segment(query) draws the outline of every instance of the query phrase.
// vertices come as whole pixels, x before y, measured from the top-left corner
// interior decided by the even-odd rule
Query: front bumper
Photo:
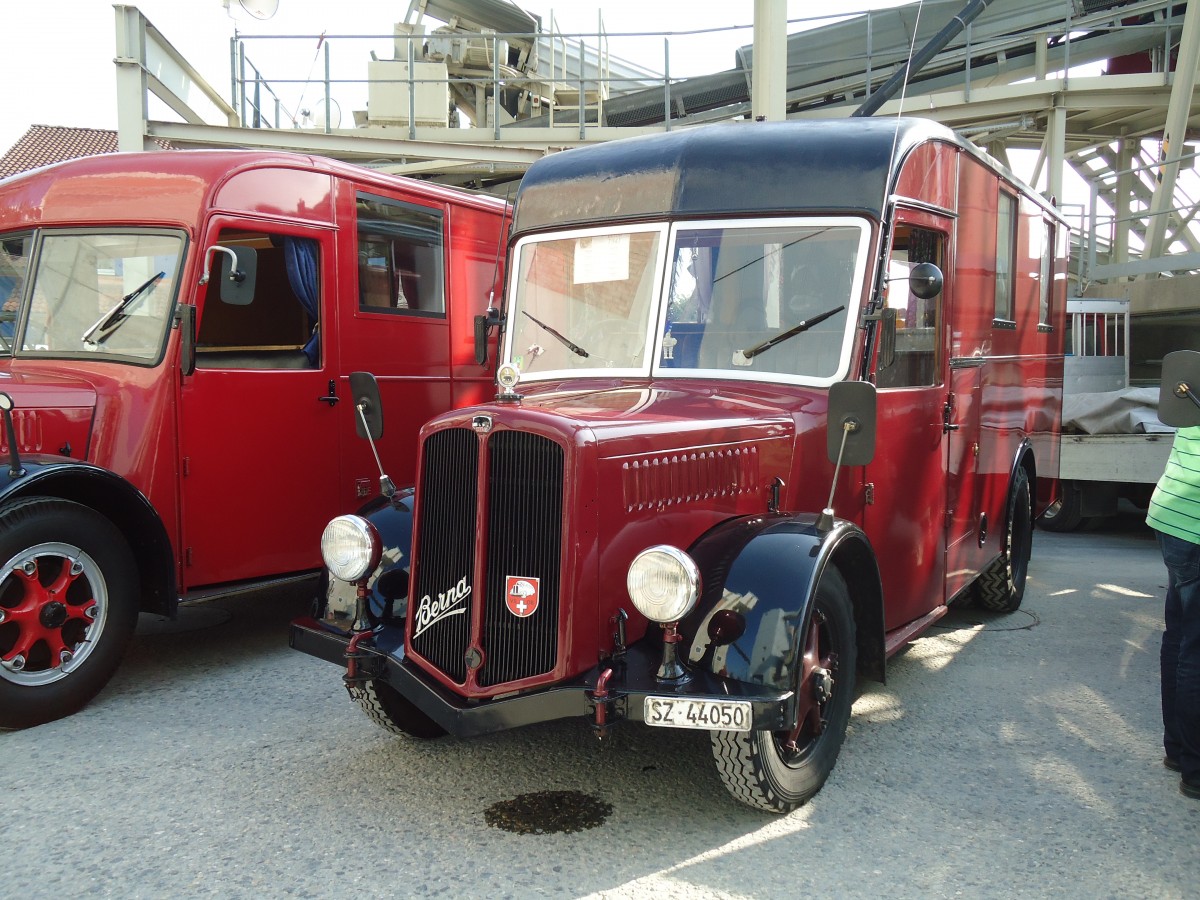
[[[741,700],[751,702],[753,730],[784,731],[795,714],[795,692],[726,679],[698,669],[690,670],[691,679],[681,684],[666,684],[654,678],[661,660],[661,649],[644,641],[634,644],[620,658],[608,660],[573,679],[513,696],[471,701],[432,681],[405,657],[402,631],[385,627],[356,645],[355,660],[359,677],[377,679],[386,682],[449,733],[459,737],[472,737],[563,718],[589,717],[602,729],[622,720],[643,721],[645,696],[698,700]],[[329,631],[315,618],[305,617],[292,621],[289,638],[290,647],[340,666],[347,667],[350,636]],[[603,673],[611,668],[611,674],[596,691]]]

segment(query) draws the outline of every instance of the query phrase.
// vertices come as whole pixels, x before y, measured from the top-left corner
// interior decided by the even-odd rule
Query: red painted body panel
[[[961,146],[936,139],[913,149],[901,164],[884,220],[871,219],[871,259],[886,259],[893,233],[901,226],[940,235],[944,283],[934,331],[935,365],[925,386],[878,388],[877,448],[873,462],[841,472],[833,504],[838,516],[861,526],[871,544],[882,580],[882,617],[891,653],[938,619],[949,601],[1001,553],[1009,481],[1018,463],[1036,469],[1039,513],[1054,491],[1061,398],[1066,264],[1060,252],[1052,262],[1049,309],[1039,310],[1042,223],[1065,229],[1053,211],[1024,197],[1001,170]],[[522,399],[465,409],[438,418],[425,427],[422,439],[445,428],[470,428],[473,415],[491,416],[493,431],[512,429],[549,437],[565,452],[561,595],[557,665],[554,671],[485,688],[470,674],[458,685],[408,647],[409,657],[450,689],[471,697],[491,697],[576,677],[614,652],[612,617],[619,608],[631,613],[626,635],[631,643],[646,633],[648,623],[631,609],[625,576],[634,555],[656,543],[690,548],[705,534],[741,516],[767,515],[772,483],[779,478],[781,513],[818,513],[826,506],[834,469],[826,452],[826,390],[782,382],[659,377],[648,362],[646,378],[538,381],[535,374],[518,388]],[[1014,232],[1014,322],[996,322],[997,199],[1003,189],[1021,197]],[[874,381],[877,368],[862,322],[845,379]],[[858,299],[862,314],[879,294],[878,272],[871,272]],[[475,540],[486,547],[488,509],[481,499]],[[414,548],[414,572],[420,572],[422,551],[419,541]],[[475,584],[483,584],[483,562],[476,560]],[[538,206],[533,217],[552,215]]]
[[[388,415],[382,450],[396,482],[412,481],[417,427],[432,415],[484,397],[491,386],[490,369],[474,360],[473,317],[486,309],[488,294],[504,275],[496,259],[508,206],[500,200],[391,176],[334,161],[284,153],[229,151],[188,151],[104,156],[68,162],[0,182],[0,234],[62,228],[175,228],[188,238],[176,302],[196,306],[198,329],[204,329],[209,292],[198,283],[208,261],[204,252],[218,237],[238,230],[309,238],[319,247],[319,361],[303,368],[198,367],[192,375],[180,374],[180,330],[172,327],[163,358],[153,366],[73,359],[0,357],[0,387],[14,397],[21,452],[57,452],[69,442],[72,456],[110,470],[150,499],[175,550],[174,567],[178,592],[318,568],[320,531],[332,515],[353,510],[377,492],[378,474],[369,446],[355,438],[347,375],[354,370],[377,374]],[[361,311],[355,198],[357,191],[430,210],[441,216],[446,314],[426,317]],[[5,496],[21,492],[14,482]],[[322,402],[332,392],[340,402]]]

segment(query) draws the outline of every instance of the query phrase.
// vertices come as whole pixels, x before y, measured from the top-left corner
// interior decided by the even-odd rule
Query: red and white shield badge
[[[507,607],[512,614],[520,618],[524,618],[533,614],[538,607],[540,595],[540,579],[532,577],[512,576],[506,576],[505,598]]]

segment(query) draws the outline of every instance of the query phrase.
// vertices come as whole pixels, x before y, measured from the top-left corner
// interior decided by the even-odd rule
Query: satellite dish
[[[274,16],[278,10],[280,0],[222,0],[230,18],[243,18],[248,17],[260,20],[267,20]]]
[[[300,109],[296,122],[297,128],[310,129],[324,129],[326,125],[326,101],[323,97],[310,106],[306,105]],[[329,129],[338,129],[341,124],[341,113],[340,106],[337,101],[331,98],[328,103]]]

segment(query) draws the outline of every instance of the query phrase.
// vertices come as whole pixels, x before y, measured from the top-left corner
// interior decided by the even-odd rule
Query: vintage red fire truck
[[[212,597],[320,570],[319,537],[329,517],[358,508],[378,491],[371,449],[353,437],[354,409],[345,400],[352,368],[375,371],[393,416],[385,451],[397,476],[413,477],[419,425],[441,411],[490,397],[493,373],[475,358],[473,315],[487,309],[500,271],[507,202],[308,156],[242,151],[176,151],[102,156],[50,166],[0,183],[0,399],[9,423],[0,445],[0,727],[25,727],[69,714],[89,701],[112,675],[141,611],[172,615],[180,598]]]
[[[517,193],[510,252],[495,402],[440,415],[422,428],[417,485],[371,515],[335,518],[322,540],[331,583],[317,615],[293,622],[292,646],[345,667],[349,693],[377,723],[398,733],[476,735],[563,717],[587,717],[601,736],[623,721],[708,730],[719,773],[734,797],[765,810],[784,812],[812,797],[829,775],[843,742],[858,677],[883,679],[887,659],[962,600],[1007,612],[1022,603],[1035,516],[1052,500],[1057,471],[1068,231],[1056,209],[955,133],[923,119],[856,119],[703,126],[564,152],[533,164]]]

